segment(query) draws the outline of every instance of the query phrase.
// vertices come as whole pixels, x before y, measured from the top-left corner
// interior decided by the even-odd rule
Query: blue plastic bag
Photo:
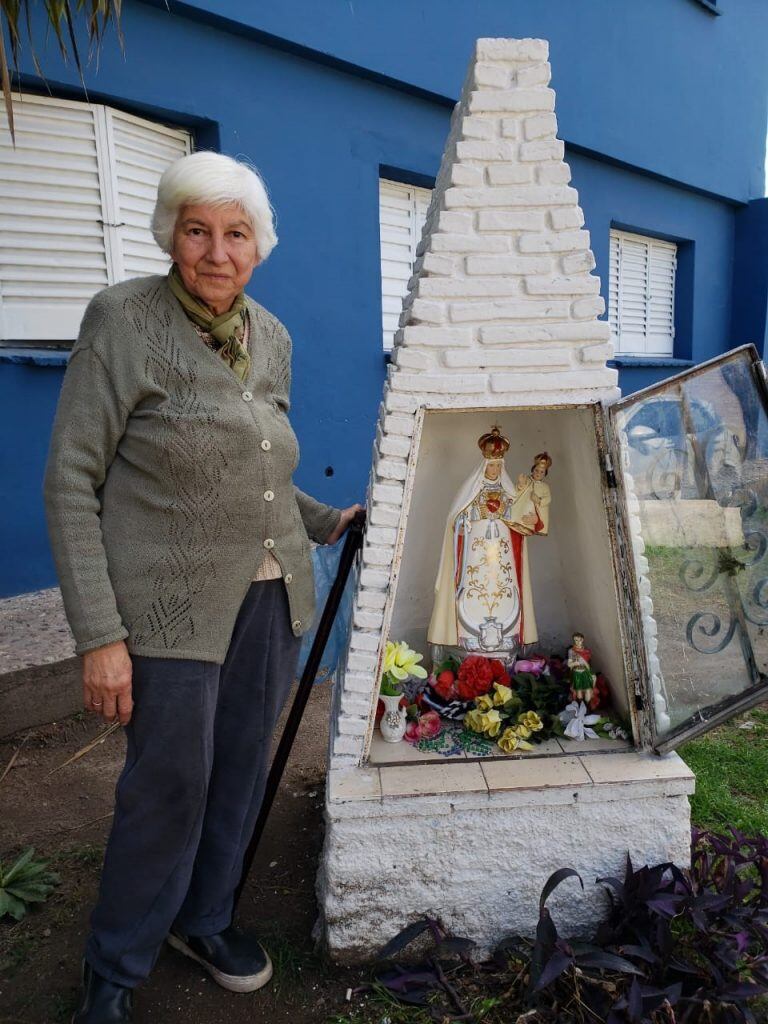
[[[303,637],[296,674],[298,680],[301,676],[314,640],[330,589],[337,575],[341,553],[344,546],[345,537],[342,537],[335,545],[316,545],[312,552],[315,582],[316,610],[311,628]],[[354,565],[346,582],[341,600],[314,683],[324,683],[332,678],[338,666],[339,661],[346,651],[351,620],[352,600],[356,573]]]

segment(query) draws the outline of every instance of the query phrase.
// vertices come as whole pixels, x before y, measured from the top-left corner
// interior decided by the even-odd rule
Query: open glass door
[[[635,555],[649,584],[641,587],[643,614],[656,620],[650,641],[648,705],[654,749],[662,753],[768,698],[768,397],[764,369],[754,346],[746,346],[619,401],[609,410],[615,465],[620,473],[636,540]]]

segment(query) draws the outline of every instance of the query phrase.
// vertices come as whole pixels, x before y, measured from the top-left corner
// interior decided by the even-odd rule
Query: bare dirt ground
[[[56,1024],[70,1019],[75,1002],[88,916],[96,894],[103,850],[110,824],[114,785],[124,757],[124,738],[120,729],[74,765],[58,767],[104,729],[91,717],[78,716],[31,732],[10,771],[0,785],[0,861],[8,867],[9,859],[31,844],[61,876],[61,884],[52,896],[19,923],[0,921],[0,1024]],[[163,949],[150,980],[136,992],[136,1021],[166,1024],[183,1021],[204,1024],[264,1024],[280,1021],[314,1024],[349,1012],[345,990],[365,979],[363,973],[326,965],[314,953],[311,931],[316,917],[314,882],[321,841],[330,687],[322,684],[314,691],[238,913],[240,925],[260,931],[275,963],[275,978],[263,991],[237,996],[218,988],[198,967],[168,948]],[[0,776],[25,735],[21,734],[0,744]]]

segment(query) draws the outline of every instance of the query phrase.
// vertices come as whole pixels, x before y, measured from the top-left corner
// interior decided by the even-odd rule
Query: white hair
[[[203,205],[220,206],[235,203],[241,208],[253,228],[260,262],[264,261],[278,242],[274,227],[274,215],[264,183],[257,171],[245,162],[213,151],[199,151],[178,159],[167,168],[161,177],[151,226],[153,235],[159,247],[169,255],[172,248],[174,231],[180,210],[187,205]]]

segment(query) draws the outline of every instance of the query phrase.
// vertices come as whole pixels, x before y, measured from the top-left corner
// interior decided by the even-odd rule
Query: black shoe
[[[259,989],[269,981],[273,973],[272,962],[263,947],[252,937],[244,934],[231,926],[216,935],[203,937],[186,936],[174,929],[167,937],[168,944],[201,965],[219,985],[232,992],[250,992]]]
[[[133,1018],[132,989],[114,983],[102,977],[84,960],[82,980],[83,991],[81,1001],[72,1019],[72,1024],[132,1024]]]

